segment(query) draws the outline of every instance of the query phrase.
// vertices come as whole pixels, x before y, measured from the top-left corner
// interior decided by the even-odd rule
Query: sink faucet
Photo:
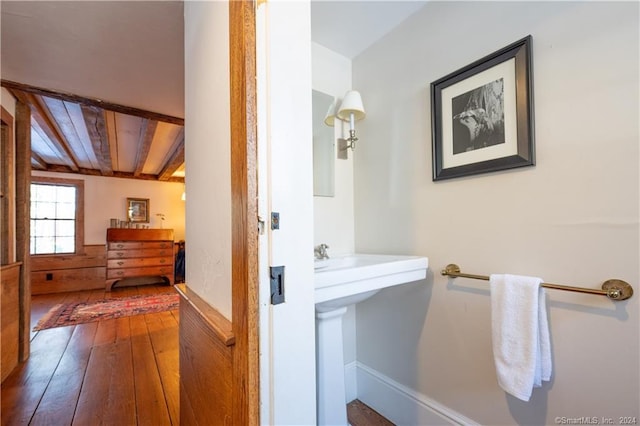
[[[323,259],[329,259],[329,254],[328,256],[327,249],[330,247],[326,244],[322,243],[314,248],[314,254],[315,258],[320,260]]]

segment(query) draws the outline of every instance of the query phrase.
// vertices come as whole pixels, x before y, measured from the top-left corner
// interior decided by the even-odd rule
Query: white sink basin
[[[426,278],[426,270],[428,266],[428,259],[424,257],[412,256],[361,254],[354,254],[347,256],[332,258],[316,262],[314,279],[315,289],[315,306],[317,312],[325,312],[360,302],[377,293],[380,289]],[[319,266],[317,262],[323,262]]]
[[[316,261],[314,278],[316,319],[316,348],[318,376],[317,387],[318,409],[318,425],[347,425],[346,402],[344,371],[342,323],[342,317],[347,310],[346,306],[360,302],[372,296],[384,288],[418,280],[425,278],[429,260],[425,257],[384,255],[354,254],[347,256]]]

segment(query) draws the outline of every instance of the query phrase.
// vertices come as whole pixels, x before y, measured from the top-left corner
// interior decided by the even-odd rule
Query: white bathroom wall
[[[329,245],[329,251],[330,255],[354,253],[354,217],[353,194],[353,155],[350,151],[348,159],[337,159],[334,155],[335,167],[335,197],[314,197],[314,245],[324,243]],[[316,43],[312,43],[312,89],[322,92],[339,99],[352,88],[351,75],[351,60]],[[341,120],[336,120],[334,129],[336,138],[343,137],[343,126]]]
[[[358,396],[398,424],[443,424],[423,414],[431,408],[443,407],[480,424],[555,424],[582,417],[610,418],[617,425],[622,415],[639,419],[639,321],[640,292],[639,261],[639,3],[630,2],[429,2],[423,9],[353,61],[353,81],[366,97],[367,118],[359,127],[360,144],[355,157],[355,234],[357,251],[428,255],[432,267],[425,281],[385,290],[357,307],[358,362],[380,382],[367,388],[359,381]],[[533,37],[536,166],[438,182],[432,182],[430,83],[529,34]],[[600,296],[549,290],[547,294],[554,366],[553,380],[534,392],[529,403],[506,395],[497,385],[491,347],[489,291],[487,282],[465,279],[447,280],[438,273],[447,263],[458,263],[464,271],[480,274],[504,272],[540,276],[548,281],[597,288],[606,278],[622,278],[633,285],[637,294],[628,301],[615,303]],[[402,395],[411,407],[401,411],[381,398],[380,388]]]
[[[353,163],[354,153],[349,151],[349,157],[345,159],[337,159],[334,154],[335,170],[335,195],[331,197],[314,196],[314,246],[324,243],[329,245],[329,255],[334,256],[342,254],[349,254],[354,252],[354,213],[353,178]],[[322,92],[339,99],[352,87],[352,71],[351,60],[319,44],[313,42],[311,46],[312,58],[312,89]],[[347,366],[356,360],[355,315],[356,306],[350,306],[343,319],[344,355],[344,361]],[[336,120],[334,129],[335,139],[344,137],[343,131],[349,132],[340,120]],[[355,392],[355,386],[351,385],[348,390]]]
[[[85,204],[84,208],[85,224],[84,236],[86,245],[106,244],[106,230],[109,226],[111,217],[126,221],[127,198],[149,198],[150,216],[149,227],[154,228],[174,229],[174,240],[185,240],[185,202],[180,199],[185,187],[182,183],[140,180],[76,174],[33,171],[31,176],[57,177],[55,178],[84,180]],[[164,214],[165,220],[160,220],[159,213]]]

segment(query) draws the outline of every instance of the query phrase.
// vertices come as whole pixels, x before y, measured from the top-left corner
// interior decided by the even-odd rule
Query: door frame
[[[232,396],[234,424],[256,425],[260,423],[259,348],[259,305],[258,301],[259,281],[258,247],[257,146],[256,67],[256,28],[255,11],[256,5],[254,1],[229,1],[230,113],[231,141],[232,263],[232,326],[235,337]]]

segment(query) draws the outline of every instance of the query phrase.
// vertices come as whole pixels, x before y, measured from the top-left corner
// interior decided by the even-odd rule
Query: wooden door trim
[[[4,235],[5,243],[2,248],[3,252],[3,263],[10,264],[15,262],[15,229],[16,225],[15,220],[15,151],[14,124],[14,118],[4,107],[0,106],[0,119],[7,129],[7,142],[1,161],[1,165],[3,172],[8,179],[4,183],[6,190],[1,196],[6,197],[7,209],[7,216],[2,218]]]
[[[230,90],[231,166],[232,228],[232,324],[235,341],[233,349],[233,423],[240,425],[259,425],[259,335],[258,322],[259,312],[258,289],[259,278],[258,267],[257,141],[256,70],[256,42],[255,1],[229,1]]]

